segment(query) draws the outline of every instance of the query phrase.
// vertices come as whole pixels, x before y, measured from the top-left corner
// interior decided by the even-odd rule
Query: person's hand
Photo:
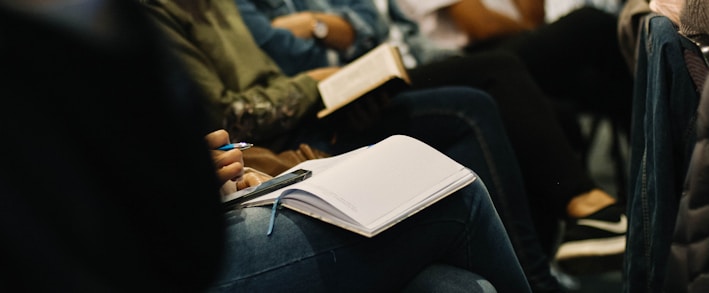
[[[319,68],[310,70],[306,72],[306,74],[317,81],[321,81],[333,74],[339,70],[340,70],[340,67],[325,67],[323,68]]]
[[[273,27],[285,29],[291,31],[292,34],[299,38],[308,39],[313,38],[312,32],[313,26],[316,20],[313,13],[307,12],[300,12],[296,13],[280,16],[273,19],[271,23]]]
[[[269,175],[256,170],[252,168],[247,168],[244,174],[236,183],[237,190],[245,189],[246,188],[260,185],[260,184],[273,178],[273,177]]]
[[[215,150],[217,148],[226,144],[230,143],[229,134],[224,130],[218,130],[206,135],[205,139],[211,151],[212,157],[216,167],[217,176],[222,184],[230,180],[235,181],[241,178],[244,173],[243,153],[238,149],[234,149],[227,151]]]

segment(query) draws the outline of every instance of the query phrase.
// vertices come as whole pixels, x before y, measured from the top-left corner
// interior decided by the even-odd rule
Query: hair
[[[686,0],[685,4],[680,15],[680,32],[685,35],[690,37],[700,35],[709,35],[709,1],[703,0]]]

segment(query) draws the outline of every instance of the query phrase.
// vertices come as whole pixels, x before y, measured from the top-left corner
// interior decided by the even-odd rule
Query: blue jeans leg
[[[528,201],[517,160],[508,140],[495,104],[491,97],[484,92],[467,87],[443,87],[405,92],[394,97],[391,106],[380,123],[364,132],[337,131],[336,143],[332,143],[325,131],[319,131],[314,128],[303,129],[297,141],[305,141],[318,148],[333,153],[339,153],[373,143],[394,134],[405,134],[421,140],[475,171],[485,183],[512,242],[520,262],[530,282],[535,284],[535,288],[554,288],[559,285],[551,275],[548,258],[541,247],[529,213]]]
[[[213,287],[213,291],[270,292],[395,292],[401,290],[420,272],[432,264],[446,264],[462,268],[480,275],[494,285],[499,292],[528,292],[529,288],[482,180],[477,181],[373,238],[366,238],[337,227],[283,208],[276,218],[274,233],[270,237],[266,235],[270,214],[270,207],[259,207],[236,210],[226,213],[227,229],[226,253],[221,275]]]
[[[519,166],[507,136],[493,99],[483,92],[464,87],[446,87],[436,89],[417,91],[397,96],[393,104],[397,107],[409,109],[410,124],[404,131],[408,134],[430,144],[456,160],[472,169],[481,177],[488,187],[492,199],[508,233],[521,264],[529,281],[536,289],[553,291],[559,287],[557,281],[551,276],[548,257],[542,248],[532,221],[528,205],[528,200]]]

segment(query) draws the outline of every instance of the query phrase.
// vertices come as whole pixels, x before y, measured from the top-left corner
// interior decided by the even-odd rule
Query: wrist
[[[311,30],[311,34],[315,40],[322,40],[326,38],[329,33],[329,28],[327,24],[323,21],[315,14],[314,13],[310,15],[312,15]]]

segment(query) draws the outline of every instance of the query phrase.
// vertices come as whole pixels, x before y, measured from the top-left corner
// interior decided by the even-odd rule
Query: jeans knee
[[[455,109],[468,111],[471,110],[477,113],[486,113],[490,111],[497,112],[497,105],[494,99],[486,92],[472,87],[460,86],[451,86],[449,87],[441,88],[442,93],[441,96],[445,96],[445,100],[442,100],[443,103],[455,107]]]

